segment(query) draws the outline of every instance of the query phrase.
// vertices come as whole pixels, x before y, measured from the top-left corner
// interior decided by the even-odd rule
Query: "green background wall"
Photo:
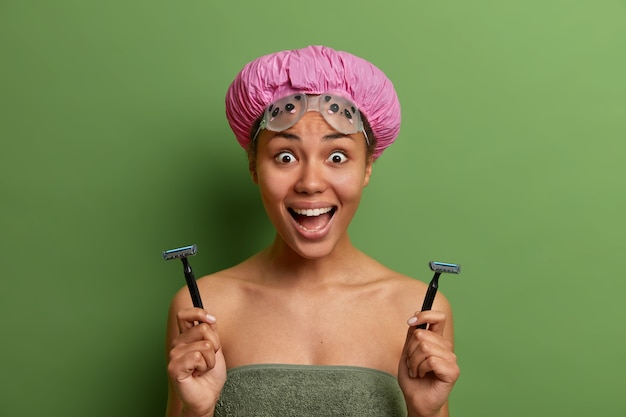
[[[173,293],[184,284],[180,265],[162,261],[161,250],[195,242],[201,250],[192,261],[196,275],[210,273],[244,259],[268,243],[272,232],[246,170],[245,155],[236,143],[224,117],[223,94],[235,74],[249,59],[278,50],[322,43],[373,60],[394,81],[403,105],[403,128],[398,141],[379,159],[351,233],[358,247],[395,269],[428,282],[428,260],[458,262],[464,267],[461,277],[445,277],[441,284],[456,311],[457,351],[463,372],[450,400],[454,416],[626,416],[623,392],[626,382],[626,280],[624,273],[626,114],[626,1],[519,0],[355,2],[172,1],[1,0],[0,5],[0,416],[151,416],[164,414],[166,387],[163,340],[167,306]]]

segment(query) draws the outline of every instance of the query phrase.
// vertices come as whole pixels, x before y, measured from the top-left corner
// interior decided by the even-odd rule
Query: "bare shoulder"
[[[237,296],[245,286],[249,285],[242,267],[238,265],[230,268],[207,275],[197,279],[197,283],[201,298],[205,309],[213,314],[216,314],[227,306],[234,306]],[[172,309],[176,310],[193,307],[189,291],[187,286],[182,286],[172,299]]]
[[[402,274],[398,272],[388,269],[384,277],[385,286],[393,293],[393,297],[399,305],[408,310],[411,309],[411,314],[418,312],[421,308],[428,288],[429,282]],[[438,291],[432,308],[443,312],[450,317],[452,314],[450,305],[444,294],[440,291]],[[428,281],[431,278],[427,277]]]

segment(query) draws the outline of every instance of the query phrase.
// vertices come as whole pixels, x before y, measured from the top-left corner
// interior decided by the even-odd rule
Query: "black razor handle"
[[[421,311],[431,310],[436,294],[438,290],[438,280],[441,273],[436,271],[428,287],[424,300]],[[428,324],[424,323],[422,324],[415,327],[417,328],[426,329],[427,325]]]
[[[186,281],[192,300],[194,307],[203,308],[203,305],[194,275],[190,265],[186,257],[181,258],[184,268],[184,273]]]

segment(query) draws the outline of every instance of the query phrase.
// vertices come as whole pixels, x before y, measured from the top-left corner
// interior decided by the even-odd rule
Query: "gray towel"
[[[407,415],[404,399],[396,378],[388,373],[368,368],[341,366],[275,365],[251,365],[229,369],[227,380],[219,399],[215,413],[215,417],[279,417],[324,416],[395,417]]]

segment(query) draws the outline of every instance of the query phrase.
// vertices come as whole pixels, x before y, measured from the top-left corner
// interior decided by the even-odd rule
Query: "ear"
[[[373,156],[369,156],[367,159],[366,163],[364,179],[364,184],[363,182],[364,187],[368,185],[372,172],[373,165],[374,161]]]

